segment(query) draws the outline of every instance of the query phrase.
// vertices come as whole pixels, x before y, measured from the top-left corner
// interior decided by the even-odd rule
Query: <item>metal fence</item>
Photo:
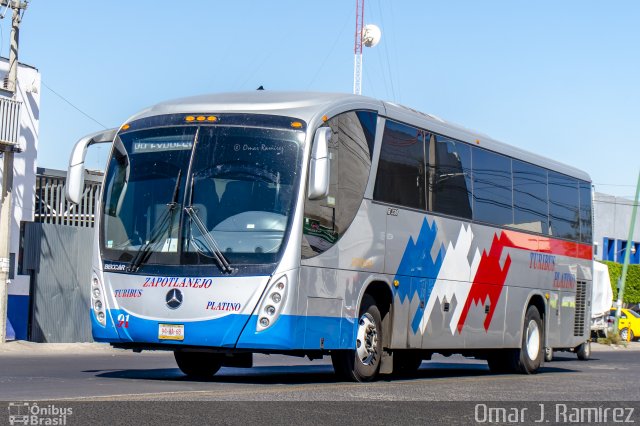
[[[100,192],[102,175],[94,172],[85,172],[85,185],[81,202],[77,205],[66,201],[65,194],[66,173],[62,171],[38,168],[36,183],[35,208],[34,222],[82,227],[94,227],[95,208]]]
[[[80,204],[76,205],[66,201],[65,196],[66,173],[62,171],[38,168],[36,182],[35,211],[35,222],[24,223],[21,251],[21,272],[30,275],[30,303],[29,340],[37,342],[85,342],[92,341],[89,318],[91,265],[94,235],[95,213],[95,206],[99,198],[102,174],[94,172],[86,172],[84,193]]]
[[[14,145],[18,144],[20,132],[20,120],[21,102],[15,101],[4,97],[0,97],[0,144],[5,144]]]
[[[36,342],[58,343],[67,342],[87,342],[92,341],[89,318],[90,296],[91,262],[94,229],[39,223],[26,223],[24,231],[25,250],[23,260],[23,270],[31,275],[31,307],[29,340]]]

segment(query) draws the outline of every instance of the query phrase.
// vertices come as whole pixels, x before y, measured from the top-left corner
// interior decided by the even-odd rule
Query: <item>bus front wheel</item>
[[[356,339],[355,349],[351,350],[346,350],[332,351],[331,356],[334,369],[337,375],[343,378],[354,381],[365,382],[374,380],[378,373],[380,367],[382,355],[382,324],[381,315],[374,298],[369,295],[365,295],[360,308]]]
[[[192,352],[174,351],[174,356],[180,370],[189,377],[196,378],[210,378],[222,367],[222,356],[218,354],[202,352]]]

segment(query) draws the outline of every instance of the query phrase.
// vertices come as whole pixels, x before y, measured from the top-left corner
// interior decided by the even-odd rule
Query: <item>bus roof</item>
[[[219,113],[226,112],[249,113],[258,113],[292,117],[309,122],[331,111],[357,109],[377,110],[383,116],[457,139],[502,154],[589,182],[591,181],[589,175],[585,172],[557,161],[498,141],[486,135],[465,128],[461,126],[422,112],[390,102],[385,102],[363,96],[335,93],[305,92],[288,92],[257,90],[256,91],[213,94],[178,99],[160,103],[145,110],[130,119],[132,120],[161,114],[190,113]]]

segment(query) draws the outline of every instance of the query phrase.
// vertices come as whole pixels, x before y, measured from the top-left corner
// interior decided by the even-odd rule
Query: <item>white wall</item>
[[[602,260],[604,251],[603,242],[604,238],[620,240],[627,240],[630,227],[633,205],[633,200],[617,197],[610,195],[596,192],[594,198],[594,243],[598,243],[598,252],[595,259]],[[640,242],[640,210],[638,210],[634,229],[633,242]]]
[[[17,275],[17,262],[19,246],[20,228],[21,221],[34,221],[34,206],[36,167],[38,144],[41,82],[39,71],[32,67],[20,64],[18,68],[18,81],[17,100],[22,102],[21,113],[21,120],[19,144],[22,151],[14,155],[14,175],[13,198],[14,212],[11,233],[10,253],[15,253],[15,266],[16,276],[9,286],[9,295],[29,295],[29,276],[23,276]],[[0,78],[4,78],[8,71],[8,59],[0,57]],[[0,97],[10,97],[11,93],[0,90]],[[0,162],[0,171],[2,170],[2,162]],[[0,173],[0,183],[2,178]]]

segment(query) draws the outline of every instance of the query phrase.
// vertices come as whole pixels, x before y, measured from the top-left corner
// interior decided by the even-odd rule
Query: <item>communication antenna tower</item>
[[[367,47],[373,47],[379,43],[381,36],[381,30],[375,25],[371,24],[364,26],[364,0],[356,0],[356,25],[355,32],[354,55],[354,76],[353,93],[359,95],[362,93],[363,51],[363,45]]]

